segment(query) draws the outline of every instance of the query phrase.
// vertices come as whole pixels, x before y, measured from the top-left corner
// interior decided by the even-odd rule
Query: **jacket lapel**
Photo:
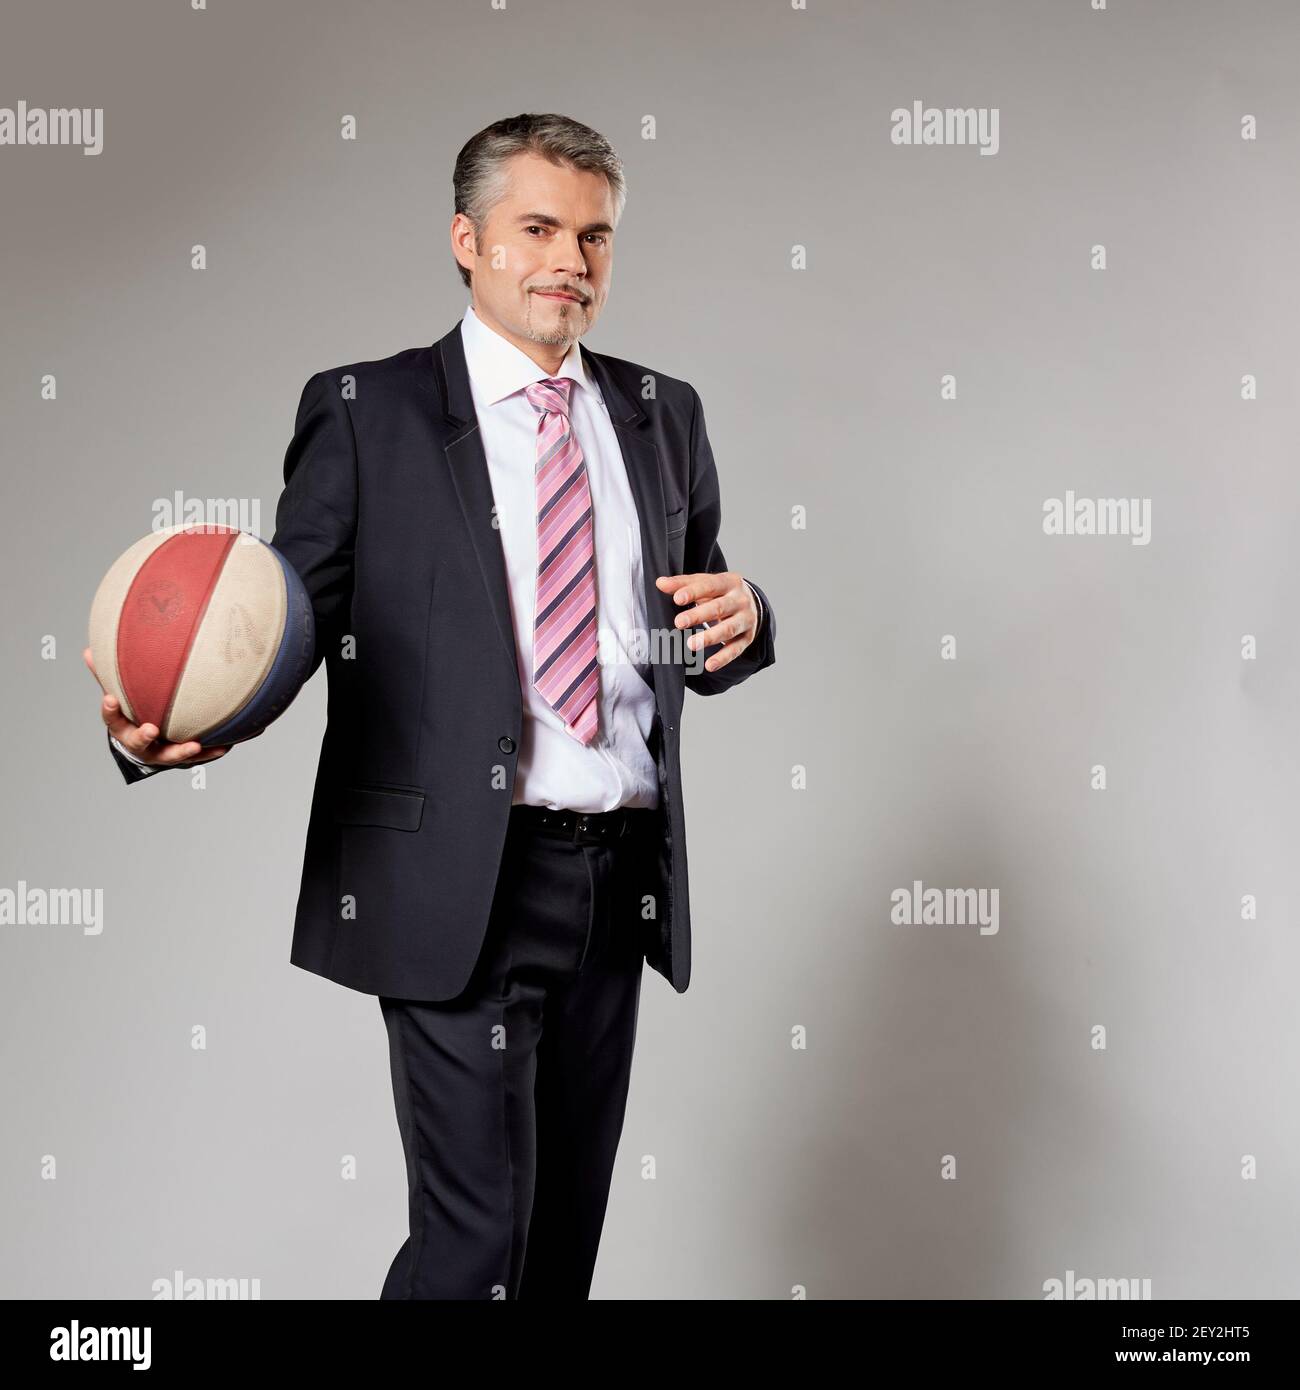
[[[514,681],[519,679],[518,657],[513,629],[504,556],[499,529],[492,525],[494,501],[489,473],[473,403],[459,323],[433,347],[432,362],[444,414],[446,460],[472,542]]]
[[[639,404],[625,393],[602,359],[580,345],[585,367],[596,381],[609,411],[639,515],[646,618],[649,631],[672,627],[676,610],[669,595],[662,593],[654,583],[656,576],[669,573],[663,478],[657,448],[652,439],[640,428],[648,418]],[[652,663],[657,694],[664,661],[655,659]]]

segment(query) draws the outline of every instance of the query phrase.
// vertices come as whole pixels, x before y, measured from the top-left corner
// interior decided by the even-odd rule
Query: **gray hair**
[[[556,164],[605,175],[614,198],[614,226],[620,220],[627,196],[622,162],[608,141],[594,130],[561,114],[523,114],[497,121],[472,137],[462,148],[456,160],[453,176],[455,211],[464,214],[474,227],[476,251],[491,208],[504,196],[508,182],[507,160],[520,153],[535,153]],[[465,287],[472,286],[471,272],[456,262]]]

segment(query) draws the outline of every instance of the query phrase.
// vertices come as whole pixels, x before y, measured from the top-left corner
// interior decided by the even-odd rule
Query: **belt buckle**
[[[613,813],[588,813],[556,810],[547,812],[541,818],[543,825],[560,833],[566,839],[576,844],[581,843],[583,835],[590,836],[590,843],[605,843],[625,837],[631,829],[631,819],[625,812],[614,819],[608,819]],[[601,826],[610,828],[612,833],[596,828],[592,823],[598,814],[605,818],[601,820]]]
[[[626,819],[625,815],[615,818],[613,811],[601,813],[578,813],[574,837],[584,832],[591,837],[590,844],[606,844],[621,837]],[[599,825],[592,824],[599,817]]]

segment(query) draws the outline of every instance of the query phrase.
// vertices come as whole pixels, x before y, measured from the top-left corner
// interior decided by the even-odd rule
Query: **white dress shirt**
[[[492,488],[509,589],[525,717],[512,801],[580,811],[603,811],[622,806],[658,806],[658,771],[648,746],[656,707],[649,667],[637,668],[627,654],[635,632],[645,632],[646,618],[638,515],[618,441],[596,383],[587,376],[576,340],[553,377],[571,377],[569,422],[583,456],[592,503],[596,570],[599,673],[597,734],[589,746],[579,742],[532,684],[533,628],[537,575],[536,474],[539,415],[523,393],[526,386],[549,377],[529,356],[485,324],[468,306],[461,326],[466,362]]]
[[[539,415],[523,393],[526,386],[549,377],[530,357],[486,324],[468,306],[460,327],[471,390],[492,488],[509,589],[524,717],[512,802],[591,812],[659,805],[657,768],[648,747],[655,711],[651,669],[630,659],[633,635],[646,632],[645,590],[638,514],[618,441],[596,383],[587,375],[576,340],[554,376],[572,378],[569,409],[571,427],[583,456],[592,501],[596,570],[599,677],[597,734],[589,746],[580,743],[531,683],[537,556],[535,471]],[[160,770],[134,756],[114,739],[114,744],[133,762],[150,771]]]

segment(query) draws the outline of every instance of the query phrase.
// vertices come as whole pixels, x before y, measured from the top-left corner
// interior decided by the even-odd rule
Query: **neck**
[[[554,376],[562,365],[572,345],[572,340],[559,344],[540,343],[513,333],[488,313],[476,302],[471,302],[474,312],[481,322],[523,352],[549,376]]]

